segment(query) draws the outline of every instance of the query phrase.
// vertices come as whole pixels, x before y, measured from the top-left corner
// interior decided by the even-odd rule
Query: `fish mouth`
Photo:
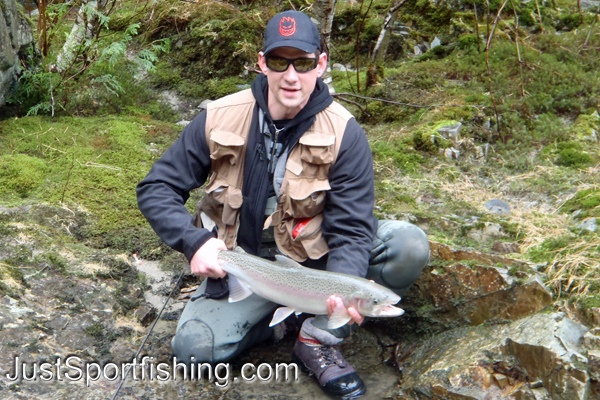
[[[404,310],[398,307],[396,307],[392,305],[388,305],[381,307],[377,315],[379,316],[386,317],[390,317],[399,316],[404,314]]]

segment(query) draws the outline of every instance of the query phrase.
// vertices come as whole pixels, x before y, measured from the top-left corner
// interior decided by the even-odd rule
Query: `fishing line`
[[[185,270],[182,271],[177,280],[170,293],[158,314],[151,327],[150,330],[144,339],[134,358],[137,359],[154,328],[166,306],[172,296],[173,296],[175,289],[179,287],[179,284],[184,274]],[[112,399],[115,400],[127,377],[132,367],[131,363],[122,379]]]

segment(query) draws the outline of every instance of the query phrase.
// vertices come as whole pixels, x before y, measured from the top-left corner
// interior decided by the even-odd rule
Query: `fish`
[[[403,314],[404,310],[393,305],[400,301],[400,296],[389,289],[370,280],[346,274],[308,268],[287,257],[278,255],[274,262],[246,253],[240,247],[233,250],[221,250],[218,254],[218,262],[229,278],[229,302],[241,301],[254,293],[281,306],[274,313],[270,326],[274,326],[293,314],[308,313],[318,315],[328,315],[326,300],[333,295],[338,295],[342,300],[346,308],[353,306],[362,316],[377,317],[395,317]],[[338,307],[328,319],[328,329],[335,329],[347,324],[352,318],[345,308]]]

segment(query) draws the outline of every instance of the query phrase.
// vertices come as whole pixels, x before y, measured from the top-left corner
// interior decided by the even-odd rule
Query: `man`
[[[218,251],[239,246],[247,252],[265,257],[280,252],[310,267],[360,276],[375,280],[402,295],[419,275],[429,259],[428,241],[423,231],[411,224],[397,221],[377,221],[373,215],[374,183],[371,152],[366,136],[350,113],[332,99],[321,77],[327,66],[327,54],[322,54],[318,29],[304,13],[288,10],[275,16],[266,26],[264,48],[257,57],[261,72],[249,89],[213,102],[186,127],[180,137],[155,165],[137,188],[139,207],[160,237],[170,246],[187,255],[193,274],[207,277],[182,313],[172,345],[174,356],[187,362],[222,362],[233,358],[255,343],[268,339],[273,333],[268,324],[277,305],[255,295],[236,303],[228,303],[225,274],[217,261]],[[314,373],[325,393],[340,398],[355,398],[366,392],[365,386],[353,367],[347,363],[336,346],[351,330],[349,325],[333,330],[327,329],[327,315],[304,320],[292,358]],[[184,206],[191,190],[207,182],[206,195],[199,203],[196,218],[191,217]],[[345,307],[339,296],[332,296],[327,302],[330,316],[337,307]],[[363,317],[350,306],[351,323],[362,323]]]

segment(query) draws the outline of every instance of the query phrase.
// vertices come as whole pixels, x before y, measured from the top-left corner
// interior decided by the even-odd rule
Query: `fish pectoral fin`
[[[341,308],[343,307],[338,307],[329,318],[327,326],[328,329],[336,329],[348,323],[352,318],[345,308]]]
[[[273,317],[269,325],[271,327],[278,324],[295,312],[295,310],[289,307],[279,307],[274,313]]]
[[[276,259],[275,263],[283,267],[303,267],[300,264],[288,257],[280,255],[275,255],[275,259]]]
[[[229,273],[229,303],[237,302],[243,300],[248,297],[253,293],[251,289],[244,283]]]

